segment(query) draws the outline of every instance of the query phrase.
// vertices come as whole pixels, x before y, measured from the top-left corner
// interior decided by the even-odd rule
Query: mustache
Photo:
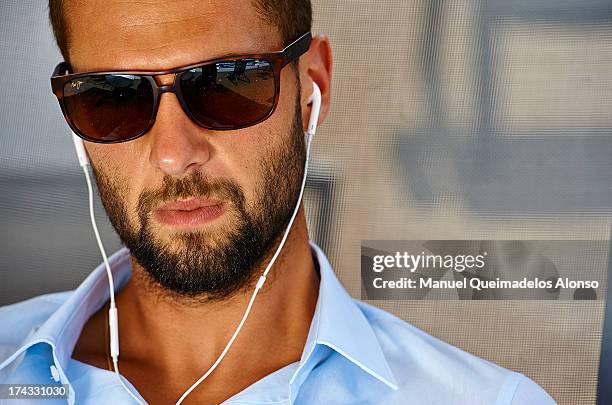
[[[142,221],[145,221],[151,211],[157,206],[163,203],[180,199],[185,199],[193,197],[206,198],[214,198],[231,201],[238,209],[242,210],[245,205],[245,197],[242,188],[234,182],[228,179],[213,179],[194,170],[189,176],[182,178],[174,178],[166,174],[162,180],[162,185],[158,190],[144,191],[139,195],[137,205],[137,212]]]

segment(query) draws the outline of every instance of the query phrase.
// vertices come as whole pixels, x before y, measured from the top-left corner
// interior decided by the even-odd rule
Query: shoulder
[[[0,336],[0,363],[20,347],[17,347],[37,328],[45,322],[56,311],[72,292],[67,291],[63,292],[47,294],[28,299],[24,301],[0,307]]]
[[[355,299],[356,304],[367,318],[379,342],[388,363],[397,381],[399,388],[397,395],[403,399],[405,395],[410,395],[411,399],[415,389],[422,391],[424,386],[429,387],[419,400],[437,401],[457,403],[514,405],[523,404],[555,404],[554,400],[540,387],[526,376],[509,370],[457,348],[432,336],[390,313],[359,300]]]

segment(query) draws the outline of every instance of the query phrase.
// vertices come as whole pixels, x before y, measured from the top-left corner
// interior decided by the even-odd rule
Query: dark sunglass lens
[[[185,102],[193,118],[202,125],[215,129],[230,129],[247,126],[263,119],[269,114],[273,106],[275,95],[275,80],[270,61],[257,59],[244,59],[236,61],[227,61],[192,69],[183,73],[180,82],[181,91]]]
[[[152,115],[154,104],[152,86],[146,79],[132,75],[93,75],[74,78],[64,85],[64,107],[67,115],[80,132],[92,140],[113,142],[130,139],[142,133],[147,127]]]

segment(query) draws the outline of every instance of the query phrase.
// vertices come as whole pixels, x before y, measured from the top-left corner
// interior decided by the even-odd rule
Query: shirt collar
[[[325,254],[314,242],[309,242],[318,262],[321,276],[318,298],[315,311],[299,366],[291,379],[291,385],[300,384],[307,376],[312,366],[311,359],[319,346],[328,347],[341,355],[368,374],[393,389],[397,389],[397,384],[385,358],[377,338],[367,319],[350,296],[338,281]],[[54,360],[62,383],[69,384],[64,371],[82,329],[87,320],[108,301],[108,284],[105,267],[103,263],[92,272],[58,309],[43,324],[27,337],[16,352],[0,364],[0,371],[29,348],[38,343],[44,342],[51,346]],[[124,247],[109,258],[109,263],[114,277],[115,289],[119,291],[131,276],[131,259],[129,251]]]
[[[397,383],[390,369],[378,340],[367,318],[337,279],[325,254],[315,243],[309,242],[316,257],[320,271],[320,280],[319,295],[315,311],[298,370],[291,380],[292,385],[299,377],[300,373],[307,373],[309,368],[308,361],[316,350],[317,346],[326,346],[338,353],[365,372],[393,389],[398,390]]]
[[[0,363],[0,372],[9,365],[19,356],[38,343],[45,343],[50,346],[54,365],[58,373],[61,383],[69,385],[69,403],[74,402],[74,393],[65,372],[69,359],[83,327],[88,319],[108,301],[109,287],[104,263],[97,267],[43,324],[35,328],[24,340],[17,351]],[[131,263],[129,251],[124,248],[109,257],[109,262],[114,279],[115,290],[121,289],[131,276]]]

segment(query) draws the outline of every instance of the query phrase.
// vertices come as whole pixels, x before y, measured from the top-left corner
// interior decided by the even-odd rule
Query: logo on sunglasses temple
[[[80,87],[83,82],[81,81],[75,81],[71,82],[71,88],[76,88],[77,90],[81,88]]]

